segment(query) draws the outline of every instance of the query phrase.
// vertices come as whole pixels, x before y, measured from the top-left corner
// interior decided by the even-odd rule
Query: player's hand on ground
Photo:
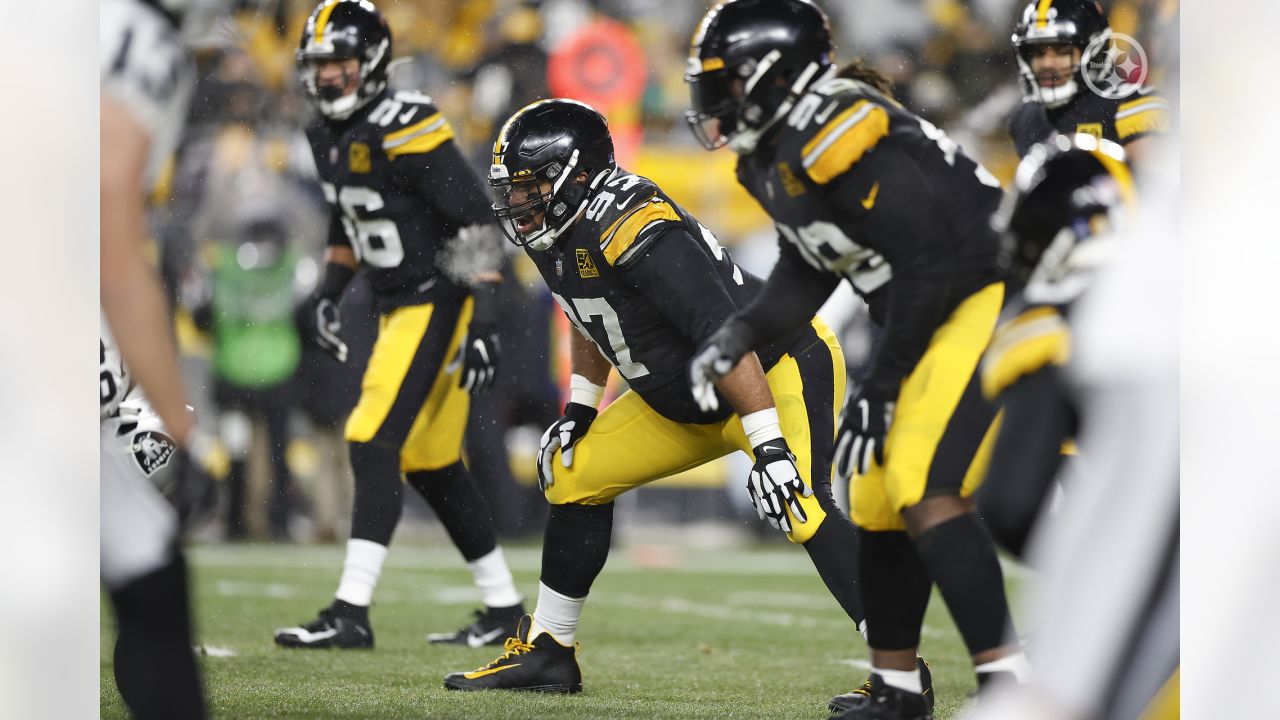
[[[791,523],[785,509],[789,508],[797,521],[803,523],[807,518],[799,498],[812,496],[813,492],[803,481],[795,464],[795,458],[783,438],[762,443],[753,450],[756,460],[751,470],[747,487],[750,500],[761,518],[766,520],[775,527],[785,532],[791,532]]]
[[[873,458],[877,464],[884,464],[885,439],[894,414],[895,402],[860,395],[847,401],[841,414],[837,437],[834,460],[835,470],[838,476],[847,480],[853,473],[864,474],[870,470]]]
[[[579,403],[570,402],[566,405],[565,414],[548,428],[542,437],[538,458],[537,468],[539,487],[545,492],[554,482],[552,462],[556,449],[561,450],[561,461],[564,468],[572,467],[574,447],[587,433],[598,412],[595,408]]]
[[[740,321],[732,319],[727,322],[699,347],[690,364],[690,385],[694,399],[704,412],[714,412],[719,406],[715,383],[730,373],[740,360],[752,349],[753,341],[750,330]]]

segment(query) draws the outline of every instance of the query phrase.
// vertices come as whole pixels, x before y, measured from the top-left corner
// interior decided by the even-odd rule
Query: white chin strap
[[[1037,102],[1048,108],[1058,108],[1069,102],[1079,92],[1079,85],[1075,79],[1079,71],[1079,65],[1073,70],[1071,75],[1063,85],[1051,87],[1041,86],[1038,78],[1029,65],[1019,53],[1017,60],[1025,85],[1024,99],[1031,102]]]

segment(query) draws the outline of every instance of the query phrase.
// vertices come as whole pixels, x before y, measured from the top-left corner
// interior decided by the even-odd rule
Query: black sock
[[[829,590],[856,626],[860,626],[866,616],[864,610],[859,584],[858,557],[859,534],[853,523],[838,511],[829,511],[823,523],[804,547]]]
[[[937,584],[958,629],[972,655],[999,647],[1012,635],[1012,627],[1005,595],[1002,573],[991,537],[974,513],[964,513],[927,530],[914,540],[917,550],[933,580]]]
[[[368,607],[357,605],[335,598],[331,606],[331,610],[337,615],[354,619],[366,623],[368,622]]]
[[[462,463],[457,463],[434,471],[415,471],[406,475],[408,481],[427,501],[465,559],[469,562],[476,560],[492,552],[498,546],[489,505]]]
[[[362,539],[388,546],[401,515],[403,502],[403,485],[401,481],[399,448],[369,443],[353,443],[349,445],[350,457],[355,482],[351,534],[351,539]]]
[[[859,539],[862,596],[867,615],[868,645],[878,650],[903,650],[919,647],[921,627],[931,594],[932,582],[911,540],[904,531],[873,532],[862,530]]]
[[[551,506],[544,540],[541,577],[541,582],[562,595],[573,598],[586,597],[594,580],[605,566],[611,542],[614,503],[601,505],[564,504]]]
[[[185,563],[180,553],[175,553],[174,559],[167,565],[131,582],[110,595],[115,610],[119,631],[114,654],[114,669],[116,682],[122,697],[134,716],[142,720],[154,718],[202,718],[206,713],[199,672],[194,654]]]

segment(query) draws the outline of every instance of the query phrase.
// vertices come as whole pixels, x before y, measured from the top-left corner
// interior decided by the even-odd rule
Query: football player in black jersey
[[[537,469],[540,484],[552,506],[545,537],[537,610],[507,642],[506,653],[482,669],[446,676],[447,689],[512,689],[577,692],[583,687],[574,652],[574,635],[589,589],[606,562],[612,531],[614,499],[626,491],[740,450],[755,455],[747,492],[760,515],[806,549],[827,586],[857,626],[863,620],[856,587],[855,528],[834,504],[829,483],[835,406],[844,391],[844,356],[833,334],[812,315],[745,358],[697,403],[692,396],[686,369],[695,347],[760,290],[761,280],[741,270],[710,232],[649,180],[615,167],[612,140],[603,117],[587,105],[557,98],[528,105],[506,122],[495,144],[490,179],[495,198],[494,211],[510,241],[524,247],[577,332],[571,334],[572,387],[564,415],[544,433]],[[596,415],[610,369],[615,367],[630,389]]]
[[[1169,102],[1147,87],[1137,87],[1125,82],[1137,68],[1136,61],[1127,54],[1115,53],[1132,49],[1115,43],[1098,0],[1030,0],[1020,14],[1012,37],[1025,101],[1010,119],[1010,128],[1019,156],[1025,156],[1031,147],[1057,133],[1069,134],[1085,133],[1123,145],[1131,161],[1141,155],[1144,137],[1169,130],[1171,111]]]
[[[970,497],[980,481],[990,445],[995,408],[982,397],[977,369],[1006,296],[996,262],[997,239],[988,222],[1002,195],[997,181],[934,125],[906,110],[889,95],[887,81],[856,62],[837,72],[827,17],[808,0],[730,0],[710,10],[696,32],[686,73],[694,104],[687,120],[708,150],[727,145],[738,153],[737,178],[773,218],[779,231],[780,258],[761,293],[702,345],[690,370],[695,387],[713,382],[748,352],[795,330],[847,279],[885,331],[871,370],[843,410],[836,448],[836,472],[854,476],[850,486],[851,516],[860,529],[859,564],[873,670],[862,703],[840,702],[856,718],[931,718],[931,698],[924,693],[915,653],[932,583],[937,584],[966,643],[982,684],[997,675],[1021,673],[1026,662],[1017,646],[1006,644],[1010,623],[1001,570],[990,535],[973,512]]]
[[[978,507],[997,540],[1009,551],[1020,557],[1062,462],[1064,444],[1073,444],[1078,422],[1076,402],[1062,379],[1062,369],[1070,358],[1072,341],[1067,319],[1075,300],[1090,286],[1094,273],[1114,255],[1113,234],[1131,212],[1134,201],[1133,182],[1120,146],[1087,134],[1061,135],[1033,148],[1017,169],[1014,191],[993,221],[1002,238],[1001,259],[1014,292],[981,365],[983,393],[1002,408],[1002,421],[984,484],[977,496]]]
[[[486,606],[476,622],[457,632],[428,636],[429,641],[478,645],[501,642],[524,611],[494,532],[489,508],[460,459],[471,393],[482,391],[492,382],[498,359],[495,301],[502,244],[490,214],[483,185],[454,142],[450,125],[426,96],[387,90],[387,68],[392,54],[391,33],[383,16],[368,0],[324,0],[308,18],[297,54],[300,77],[320,117],[307,129],[319,176],[332,211],[323,278],[302,316],[310,338],[344,362],[337,302],[357,270],[367,273],[380,317],[378,336],[363,378],[361,396],[345,427],[356,485],[351,536],[335,601],[310,624],[275,631],[275,642],[288,647],[368,648],[374,644],[367,610],[402,508],[402,477],[427,500],[470,566]]]

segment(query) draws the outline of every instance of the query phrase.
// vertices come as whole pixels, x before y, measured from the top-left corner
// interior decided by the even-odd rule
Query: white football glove
[[[795,465],[795,457],[790,451],[784,439],[780,438],[765,442],[753,449],[756,461],[751,470],[747,487],[749,497],[759,516],[783,532],[791,532],[791,522],[785,510],[789,507],[798,522],[806,522],[807,516],[800,502],[800,497],[810,497],[814,493],[803,481]]]
[[[572,467],[574,447],[587,433],[598,412],[595,408],[580,403],[570,402],[565,406],[565,414],[548,428],[542,436],[537,465],[539,488],[545,492],[554,482],[552,459],[557,449],[561,449],[561,459],[563,467],[568,468]]]

